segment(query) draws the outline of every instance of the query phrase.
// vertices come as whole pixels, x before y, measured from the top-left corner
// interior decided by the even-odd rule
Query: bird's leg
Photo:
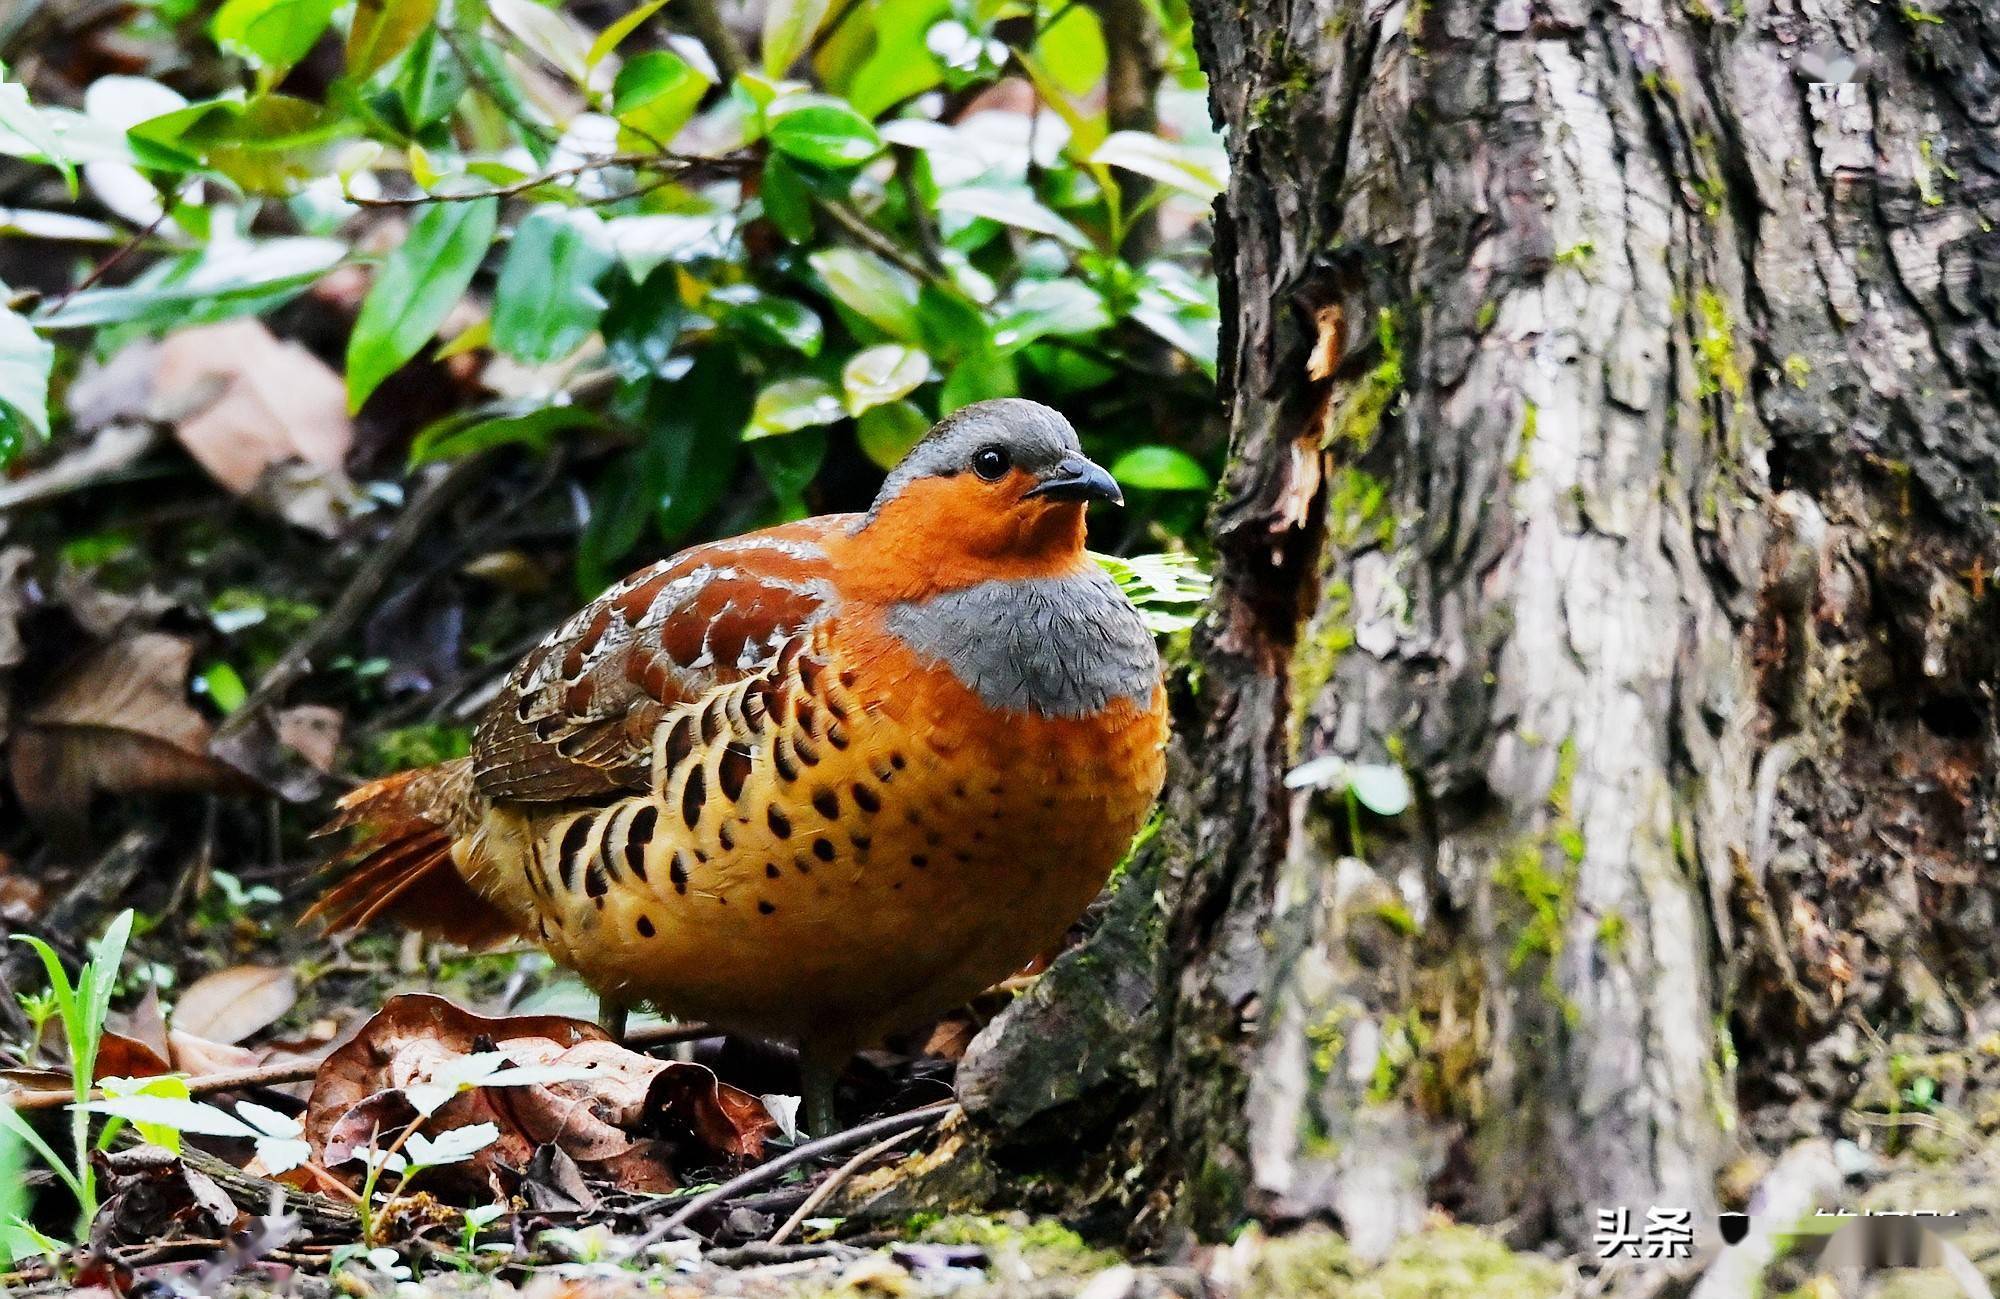
[[[624,1043],[629,1006],[614,1000],[606,994],[600,994],[598,1000],[598,1023],[617,1042]]]
[[[812,1137],[828,1136],[839,1129],[835,1106],[836,1087],[840,1072],[839,1066],[833,1062],[837,1057],[808,1048],[802,1051],[804,1129]]]

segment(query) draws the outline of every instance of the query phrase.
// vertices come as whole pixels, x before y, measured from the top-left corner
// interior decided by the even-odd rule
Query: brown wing
[[[823,542],[835,530],[853,526],[853,516],[832,514],[690,549],[630,576],[584,608],[525,658],[477,726],[472,752],[473,779],[480,792],[494,799],[530,802],[568,801],[644,787],[649,773],[653,732],[669,707],[756,672],[770,661],[787,637],[817,619],[835,599]]]

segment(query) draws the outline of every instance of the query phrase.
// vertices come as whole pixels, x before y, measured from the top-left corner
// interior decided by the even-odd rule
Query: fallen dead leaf
[[[323,774],[330,772],[335,762],[344,724],[344,717],[338,709],[323,705],[300,705],[278,712],[275,719],[276,733],[281,743],[301,756],[312,767]]]
[[[113,640],[87,653],[27,710],[10,747],[9,764],[16,795],[29,817],[45,825],[80,824],[93,795],[238,790],[248,787],[243,778],[206,753],[212,727],[187,701],[188,670],[194,648],[189,641],[165,633],[145,632]]]
[[[250,495],[273,469],[280,473],[262,492],[288,521],[323,532],[335,526],[339,506],[354,496],[343,466],[354,437],[343,384],[338,374],[299,344],[277,339],[259,320],[241,319],[179,331],[161,342],[152,379],[152,409],[169,419],[180,442],[215,480],[236,495]],[[285,467],[302,464],[303,473]]]
[[[185,1235],[211,1239],[231,1233],[243,1214],[219,1185],[206,1175],[187,1166],[178,1156],[158,1146],[145,1145],[108,1153],[101,1157],[109,1193],[93,1226],[93,1237],[121,1243],[155,1242]]]
[[[500,1137],[464,1163],[425,1174],[431,1189],[483,1190],[498,1183],[512,1191],[541,1146],[554,1145],[587,1175],[610,1180],[628,1190],[661,1191],[678,1186],[676,1167],[698,1167],[729,1159],[756,1159],[776,1125],[756,1097],[720,1083],[705,1066],[653,1059],[620,1046],[592,1023],[560,1016],[481,1017],[431,995],[393,997],[351,1040],[328,1056],[317,1073],[304,1118],[305,1134],[323,1165],[339,1170],[373,1142],[387,1142],[416,1116],[408,1089],[433,1083],[470,1054],[498,1050],[515,1066],[579,1070],[587,1077],[525,1086],[475,1087],[457,1094],[432,1113],[421,1130],[428,1136],[477,1123],[493,1123]]]
[[[173,1013],[173,1027],[182,1033],[226,1045],[238,1043],[269,1026],[291,1009],[297,999],[297,980],[288,968],[245,964],[204,975],[182,993]]]

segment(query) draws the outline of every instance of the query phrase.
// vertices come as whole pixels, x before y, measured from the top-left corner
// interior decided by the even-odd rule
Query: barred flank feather
[[[386,917],[404,926],[471,947],[482,947],[522,935],[518,926],[472,890],[459,876],[450,852],[455,835],[469,830],[479,816],[469,760],[460,759],[435,766],[396,774],[359,787],[341,799],[336,814],[318,833],[356,828],[356,840],[330,863],[326,872],[339,878],[301,918],[301,922],[322,921],[330,932],[358,930]]]

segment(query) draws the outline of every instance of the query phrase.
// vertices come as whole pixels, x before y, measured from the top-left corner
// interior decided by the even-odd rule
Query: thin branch
[[[623,167],[670,172],[666,178],[612,199],[637,197],[661,184],[710,169],[720,174],[744,173],[754,162],[746,154],[715,157],[666,153],[652,154],[616,154],[593,158],[577,164],[551,170],[510,184],[477,191],[450,193],[432,193],[393,197],[368,197],[346,192],[345,199],[357,206],[371,208],[405,208],[437,203],[510,198],[538,188],[605,169]]]
[[[792,1232],[848,1181],[865,1164],[906,1140],[910,1134],[906,1131],[894,1134],[856,1154],[827,1177],[797,1208],[765,1243],[773,1247],[783,1245]]]
[[[79,292],[92,286],[150,239],[169,215],[172,203],[163,201],[160,213],[100,262],[81,280],[62,294],[51,307],[50,311],[58,311]]]
[[[956,1101],[944,1101],[859,1125],[848,1130],[808,1142],[743,1173],[694,1198],[635,1242],[639,1248],[663,1240],[682,1230],[694,1216],[727,1199],[774,1180],[786,1172],[814,1160],[891,1134],[900,1137],[935,1123],[959,1109]]]
[[[746,54],[722,18],[716,0],[683,0],[682,8],[692,33],[708,51],[724,81],[732,81],[749,67]]]

